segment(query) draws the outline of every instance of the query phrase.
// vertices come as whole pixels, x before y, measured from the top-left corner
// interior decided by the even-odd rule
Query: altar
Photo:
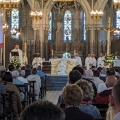
[[[114,61],[113,59],[113,66],[116,67],[120,67],[120,60],[119,59],[115,59]]]
[[[69,73],[73,68],[74,67],[77,65],[77,60],[76,59],[66,58],[59,58],[57,59],[52,59],[48,60],[51,62],[51,75],[68,75]]]

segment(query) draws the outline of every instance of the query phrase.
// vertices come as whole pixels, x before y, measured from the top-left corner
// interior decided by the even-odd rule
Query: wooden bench
[[[18,90],[24,94],[24,99],[22,99],[23,106],[25,107],[29,105],[30,103],[31,105],[31,96],[29,94],[28,88],[30,84],[28,83],[24,83],[26,84],[16,84],[16,86],[20,89]],[[21,90],[21,88],[22,88],[22,89]]]

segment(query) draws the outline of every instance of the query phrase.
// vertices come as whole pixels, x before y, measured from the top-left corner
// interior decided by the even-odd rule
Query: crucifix
[[[111,18],[109,16],[108,19],[107,28],[103,28],[101,29],[107,31],[107,55],[110,55],[111,53],[111,46],[110,33],[113,31],[118,30],[118,28],[112,28],[111,25]]]

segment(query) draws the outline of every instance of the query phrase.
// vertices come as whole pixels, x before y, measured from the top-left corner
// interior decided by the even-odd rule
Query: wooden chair
[[[2,97],[2,101],[1,102],[3,106],[3,113],[4,114],[0,115],[0,119],[4,120],[8,120],[6,119],[10,118],[10,120],[13,120],[13,113],[12,100],[12,96],[13,92],[6,92],[8,93],[3,94],[5,93],[0,93],[1,97]],[[6,105],[6,101],[10,102],[9,103],[8,109],[6,106],[8,105]]]
[[[30,91],[32,99],[32,102],[34,102],[36,94],[35,95],[34,89],[35,85],[34,85],[36,81],[34,80],[30,80],[28,81],[30,85]]]
[[[24,95],[24,99],[22,101],[24,107],[27,107],[25,106],[29,105],[30,101],[30,98],[28,89],[29,83],[24,83],[26,84],[16,84],[17,88],[18,86],[19,91],[23,93]]]
[[[43,84],[43,85],[40,89],[40,94],[39,95],[41,99],[46,95],[46,76],[44,81],[41,77],[41,84]]]
[[[103,118],[106,117],[106,113],[108,108],[109,107],[107,103],[101,104],[96,103],[92,103],[92,105],[96,106],[99,110],[101,114],[101,115]]]

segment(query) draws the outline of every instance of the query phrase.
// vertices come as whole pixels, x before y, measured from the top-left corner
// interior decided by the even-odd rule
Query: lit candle
[[[52,50],[52,57],[53,55],[53,48]]]

